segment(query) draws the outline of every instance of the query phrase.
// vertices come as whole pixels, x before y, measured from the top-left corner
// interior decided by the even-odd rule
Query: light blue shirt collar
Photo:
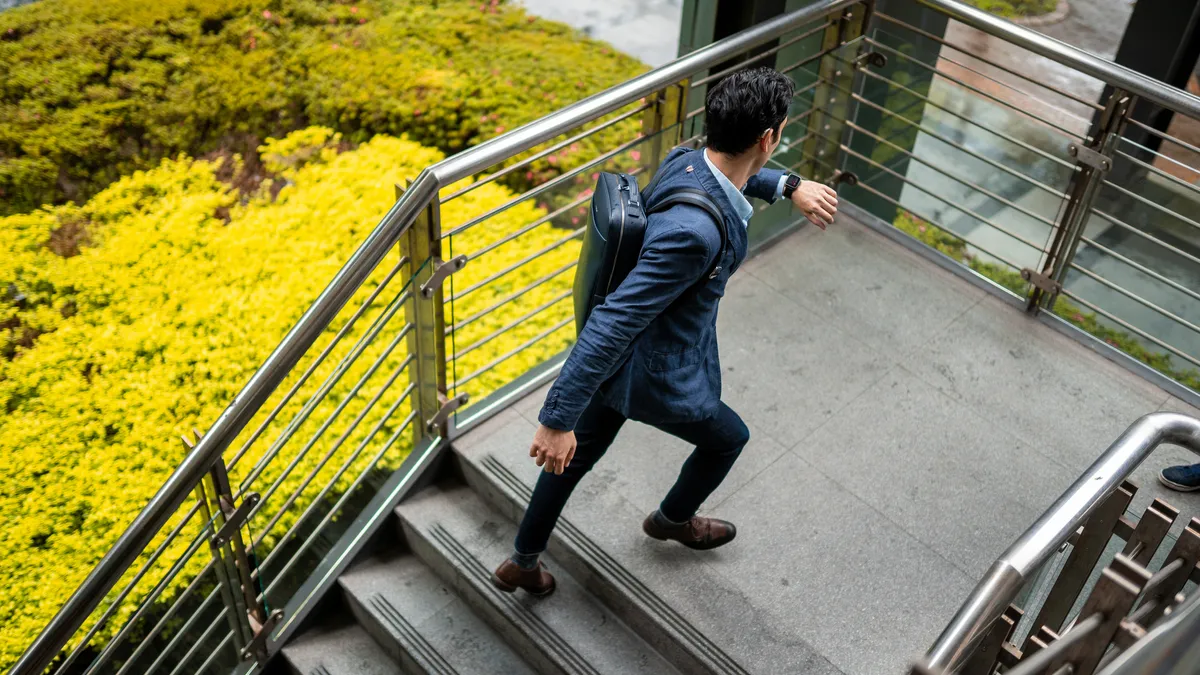
[[[752,217],[754,209],[741,190],[732,183],[725,174],[718,169],[710,159],[706,147],[702,152],[706,163],[725,193],[741,220],[744,226],[748,226],[748,220]]]

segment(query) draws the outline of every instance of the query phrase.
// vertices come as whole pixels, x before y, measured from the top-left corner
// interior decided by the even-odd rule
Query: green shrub
[[[0,250],[16,254],[0,256],[0,290],[12,283],[29,297],[17,311],[23,324],[46,331],[31,347],[9,343],[15,358],[0,361],[0,509],[8,518],[0,536],[0,667],[10,666],[185,455],[179,435],[211,424],[394,201],[393,185],[443,157],[439,152],[405,139],[380,136],[351,151],[329,129],[307,129],[263,147],[265,165],[282,175],[245,201],[221,179],[221,163],[180,157],[117,181],[82,206],[60,206],[0,219]],[[317,479],[264,540],[268,551],[344,461],[349,468],[334,492],[342,491],[410,411],[405,403],[386,421],[382,413],[408,382],[404,374],[357,426],[351,421],[405,359],[405,340],[389,355],[384,347],[401,333],[402,312],[349,370],[254,486],[259,492],[278,479],[279,491],[249,529],[259,535],[284,498],[312,471]],[[564,265],[579,255],[574,241],[466,297],[456,308],[464,317]],[[369,311],[231,473],[235,483],[244,479],[301,404],[381,310]],[[570,288],[573,276],[569,271],[468,326],[458,337],[460,347],[498,330]],[[568,299],[457,360],[460,374],[474,371],[572,314]],[[471,284],[564,236],[547,222],[482,257],[454,276],[456,283]],[[471,384],[471,394],[481,396],[570,345],[574,326],[565,326]],[[454,238],[459,251],[477,251],[546,214],[527,200]],[[103,630],[99,638],[110,638],[198,530],[193,521]],[[509,201],[514,195],[502,186],[490,183],[446,204],[444,214],[451,223]],[[68,225],[86,233],[76,255],[63,257],[41,244]],[[282,469],[346,397],[352,402],[286,477]],[[396,259],[389,256],[342,313],[343,320],[380,282]],[[226,454],[227,461],[295,380],[305,360]],[[383,469],[396,467],[411,446],[406,435],[380,461]],[[403,289],[402,280],[393,280],[375,306],[381,307]],[[382,366],[360,391],[352,387],[377,358]],[[179,579],[188,582],[208,555],[204,547]],[[310,355],[328,345],[341,320],[319,339]],[[167,600],[179,594],[179,581],[163,594]],[[369,448],[356,460],[351,453],[362,442]],[[378,423],[383,429],[373,441],[367,431]]]
[[[474,0],[177,0],[44,0],[0,14],[0,215],[27,212],[45,203],[80,202],[120,177],[183,152],[196,157],[223,150],[251,156],[260,139],[315,124],[331,127],[356,144],[378,133],[401,135],[451,154],[644,71],[644,66],[559,24],[534,19],[519,8]],[[630,134],[630,123],[592,138],[530,168],[552,174]],[[516,171],[507,183],[519,184],[527,174]]]
[[[989,12],[1008,18],[1037,16],[1047,14],[1055,10],[1059,0],[965,0],[967,4],[972,5]]]

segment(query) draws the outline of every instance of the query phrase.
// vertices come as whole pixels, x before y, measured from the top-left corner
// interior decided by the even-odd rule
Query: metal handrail
[[[1183,90],[1166,84],[1121,65],[955,0],[917,0],[921,3],[960,22],[1081,72],[1127,92],[1176,111],[1186,113],[1194,117],[1200,117],[1200,98]]]
[[[635,102],[700,71],[714,67],[751,48],[777,38],[816,19],[859,3],[861,0],[822,0],[702,48],[652,71],[612,87],[426,168],[392,207],[204,435],[14,665],[10,675],[37,675],[44,671],[186,499],[196,485],[230,445],[416,219],[436,199],[441,189]]]
[[[1181,445],[1200,455],[1200,420],[1180,414],[1159,412],[1144,416],[1131,425],[1058,499],[1044,514],[997,559],[927,653],[928,667],[952,672],[970,656],[978,641],[1015,598],[1022,587],[1037,571],[1072,535],[1098,506],[1162,443]]]

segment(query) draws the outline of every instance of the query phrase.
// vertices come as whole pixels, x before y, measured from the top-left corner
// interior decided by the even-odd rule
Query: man
[[[725,216],[720,224],[701,208],[683,203],[650,216],[639,260],[626,279],[591,313],[544,404],[530,454],[543,469],[517,535],[514,554],[497,569],[491,581],[509,593],[521,588],[539,597],[552,593],[555,581],[538,560],[572,490],[608,448],[626,419],[638,420],[697,445],[661,505],[643,524],[644,533],[657,540],[674,540],[694,549],[713,549],[732,541],[736,532],[733,523],[696,516],[697,509],[725,478],[750,436],[738,414],[720,401],[720,370],[716,340],[717,306],[729,277],[747,255],[746,226],[754,210],[745,196],[773,201],[785,195],[820,229],[833,222],[837,204],[836,193],[827,186],[763,167],[780,142],[794,90],[791,79],[767,67],[736,72],[711,89],[706,100],[707,147],[700,152],[677,147],[657,170],[662,176],[653,193],[644,196],[649,206],[674,187],[702,188]]]

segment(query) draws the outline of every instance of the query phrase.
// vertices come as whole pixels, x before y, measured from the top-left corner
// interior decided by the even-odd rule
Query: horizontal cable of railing
[[[1012,102],[983,90],[941,70],[899,50],[869,37],[865,38],[871,45],[921,68],[941,79],[949,81],[975,94],[1000,105],[1022,116],[1034,119],[1073,139],[1081,141],[1085,140],[1080,133],[1036,116]]]
[[[1062,191],[1024,174],[1006,165],[967,148],[961,144],[930,128],[903,115],[888,109],[882,105],[865,97],[861,94],[848,90],[843,87],[836,88],[861,104],[886,115],[891,119],[895,119],[912,128],[951,147],[1019,180],[1023,181],[1059,199],[1067,199],[1067,194]],[[891,80],[881,77],[883,81],[891,82]]]
[[[929,97],[884,76],[874,72],[869,68],[861,68],[866,77],[886,83],[895,90],[903,92],[942,112],[957,118],[980,130],[984,131],[1024,150],[1034,153],[1067,169],[1074,170],[1076,165],[1066,160],[1004,132],[985,125],[979,120],[951,110],[942,103],[938,103]]]
[[[572,144],[590,137],[621,122],[629,119],[653,107],[653,103],[645,103],[603,123],[570,137],[536,153],[531,156],[488,175],[460,189],[441,199],[441,203],[445,204],[481,186],[492,182],[529,165],[538,160],[543,159],[564,148],[568,148]]]
[[[1097,110],[1102,110],[1103,106],[1072,93],[1061,90],[1050,85],[1034,76],[1026,74],[972,52],[967,48],[955,44],[909,23],[877,10],[874,15],[880,19],[899,26],[961,53],[965,54],[992,67],[1021,78],[1025,81],[1081,104]],[[943,54],[938,56],[945,58]],[[948,59],[952,63],[957,63]]]

